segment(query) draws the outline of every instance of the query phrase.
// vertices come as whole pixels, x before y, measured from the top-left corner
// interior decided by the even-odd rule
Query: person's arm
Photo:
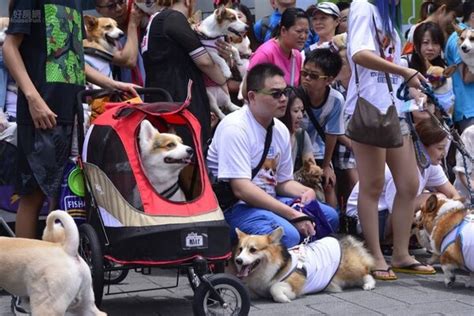
[[[336,177],[334,171],[331,166],[331,162],[333,154],[336,144],[338,136],[325,133],[325,148],[323,161],[322,166],[323,172],[323,176],[327,181],[323,185],[327,186],[331,185],[334,186],[336,181]]]
[[[138,43],[138,34],[137,30],[143,15],[141,10],[137,9],[135,5],[133,5],[129,16],[129,21],[127,29],[127,40],[123,49],[118,51],[113,54],[112,64],[123,67],[134,68],[136,65],[139,52]]]
[[[8,68],[10,73],[15,80],[19,88],[24,94],[27,100],[29,109],[35,128],[48,129],[53,128],[56,124],[56,119],[57,115],[53,112],[51,110],[40,95],[28,74],[26,68],[19,50],[20,46],[23,41],[24,35],[22,34],[7,34],[3,47],[4,61]]]
[[[337,141],[349,149],[352,150],[352,143],[350,138],[344,135],[338,135],[337,137]]]
[[[311,188],[307,187],[296,181],[293,180],[290,180],[280,183],[276,186],[276,191],[278,195],[282,196],[295,197],[300,197],[302,204],[310,201],[316,199],[316,195],[315,191]]]
[[[282,217],[290,221],[294,219],[305,215],[304,214],[281,202],[268,194],[256,185],[249,179],[241,179],[235,178],[229,180],[234,194],[237,198],[257,208],[269,210]],[[301,221],[303,222],[296,223],[295,226],[301,234],[307,236],[315,234],[314,227],[310,221]]]
[[[449,181],[439,186],[435,187],[436,191],[445,195],[447,198],[452,199],[458,199],[461,197],[455,187],[454,187]]]
[[[110,89],[115,89],[125,91],[130,93],[135,96],[138,96],[137,91],[136,93],[135,88],[139,88],[139,86],[133,84],[116,81],[104,75],[87,64],[86,63],[85,69],[87,81],[88,81],[103,88]]]

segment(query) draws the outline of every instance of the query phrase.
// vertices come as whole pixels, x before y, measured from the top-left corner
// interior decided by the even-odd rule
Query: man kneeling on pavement
[[[305,215],[290,206],[296,198],[302,205],[316,199],[315,191],[293,180],[293,168],[291,155],[290,134],[285,125],[277,119],[285,114],[288,93],[291,88],[287,87],[282,70],[273,64],[260,64],[251,69],[247,76],[247,96],[248,103],[239,110],[227,115],[218,125],[207,156],[209,170],[214,181],[227,182],[237,202],[224,209],[224,216],[231,228],[232,241],[236,241],[235,227],[248,234],[268,234],[279,226],[284,228],[283,244],[288,247],[296,246],[303,237],[315,235],[314,223],[309,220],[294,220]],[[338,231],[338,212],[329,206],[319,203],[323,213],[334,231]]]

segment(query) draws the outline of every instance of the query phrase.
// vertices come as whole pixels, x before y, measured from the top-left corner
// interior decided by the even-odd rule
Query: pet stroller
[[[211,274],[209,270],[222,273],[225,262],[231,257],[229,230],[219,207],[206,172],[205,162],[201,149],[200,124],[186,108],[190,101],[191,82],[188,88],[188,97],[183,104],[173,102],[168,92],[159,88],[137,89],[140,95],[158,95],[164,102],[133,104],[125,102],[107,104],[105,111],[94,120],[84,139],[83,131],[79,129],[78,140],[82,157],[80,161],[84,174],[88,215],[87,223],[80,226],[80,253],[91,268],[96,304],[101,304],[104,287],[104,274],[132,269],[176,268],[178,275],[174,287],[178,286],[179,272],[185,270],[194,293],[193,310],[196,315],[207,315],[216,313],[227,315],[247,315],[250,307],[249,294],[239,279],[224,273]],[[192,163],[181,172],[179,184],[186,196],[186,202],[173,202],[159,195],[154,189],[143,170],[140,157],[138,139],[140,124],[144,119],[148,120],[162,133],[174,127],[177,131],[186,130],[190,133],[195,153]],[[78,94],[78,111],[84,99],[103,94],[104,90],[88,90]],[[78,126],[82,126],[82,115],[78,115]],[[106,295],[116,294],[108,286]]]

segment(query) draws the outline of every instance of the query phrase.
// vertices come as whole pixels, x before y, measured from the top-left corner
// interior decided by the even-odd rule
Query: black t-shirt
[[[57,114],[57,123],[62,124],[71,124],[74,120],[74,114],[77,93],[83,89],[85,84],[85,71],[82,41],[85,34],[83,25],[81,0],[15,0],[7,34],[23,34],[24,38],[19,50],[28,74],[39,93],[51,110]],[[19,90],[17,106],[17,123],[22,124],[33,124],[28,107],[28,103],[23,93]]]

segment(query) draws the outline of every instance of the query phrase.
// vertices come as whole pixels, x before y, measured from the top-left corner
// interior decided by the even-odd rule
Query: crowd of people
[[[308,203],[317,200],[321,211],[333,232],[344,231],[339,218],[352,217],[375,261],[373,276],[380,280],[395,280],[397,272],[435,274],[433,267],[419,262],[409,254],[410,231],[415,213],[432,191],[450,198],[473,198],[468,188],[474,186],[471,160],[465,168],[463,157],[451,144],[444,122],[452,119],[468,151],[474,156],[474,76],[464,64],[458,49],[459,34],[453,28],[474,28],[474,0],[427,0],[421,5],[419,22],[400,36],[397,19],[399,0],[360,0],[332,2],[319,1],[307,8],[297,8],[295,0],[269,0],[275,11],[256,22],[247,7],[235,0],[214,0],[215,7],[226,5],[237,11],[239,18],[249,26],[248,36],[252,50],[246,76],[240,76],[232,59],[231,43],[221,40],[216,43],[219,53],[234,69],[232,78],[227,78],[206,50],[189,21],[193,16],[196,0],[156,0],[158,10],[151,15],[131,0],[95,0],[98,15],[114,19],[125,34],[111,60],[112,78],[103,75],[84,62],[81,42],[84,37],[81,1],[34,2],[10,0],[10,17],[0,61],[0,105],[9,121],[17,123],[18,171],[17,192],[21,195],[16,222],[16,234],[20,237],[35,238],[38,213],[45,198],[57,198],[65,164],[70,152],[74,120],[74,98],[68,98],[84,88],[86,81],[105,87],[127,91],[134,94],[137,86],[165,88],[176,102],[186,99],[188,81],[193,80],[190,110],[201,123],[203,146],[211,179],[217,185],[224,184],[236,201],[222,210],[235,239],[234,227],[248,234],[267,234],[280,226],[284,228],[283,243],[290,248],[316,233],[314,221],[299,210]],[[345,133],[362,98],[384,114],[393,105],[397,107],[402,145],[385,148],[350,139]],[[205,82],[208,78],[225,89],[242,108],[229,114],[220,123],[210,109]],[[312,187],[300,183],[292,177],[305,164],[319,167],[319,183]],[[425,83],[437,88],[451,80],[453,84],[435,97],[425,91]],[[386,261],[380,243],[391,245],[392,250],[391,266]],[[24,19],[24,12],[41,12],[42,19]],[[395,96],[402,85],[409,95],[404,101]],[[64,41],[50,30],[52,25],[65,34]],[[434,76],[430,69],[434,66],[449,70]],[[61,19],[69,19],[68,28],[62,29]],[[244,99],[236,98],[240,90]]]

